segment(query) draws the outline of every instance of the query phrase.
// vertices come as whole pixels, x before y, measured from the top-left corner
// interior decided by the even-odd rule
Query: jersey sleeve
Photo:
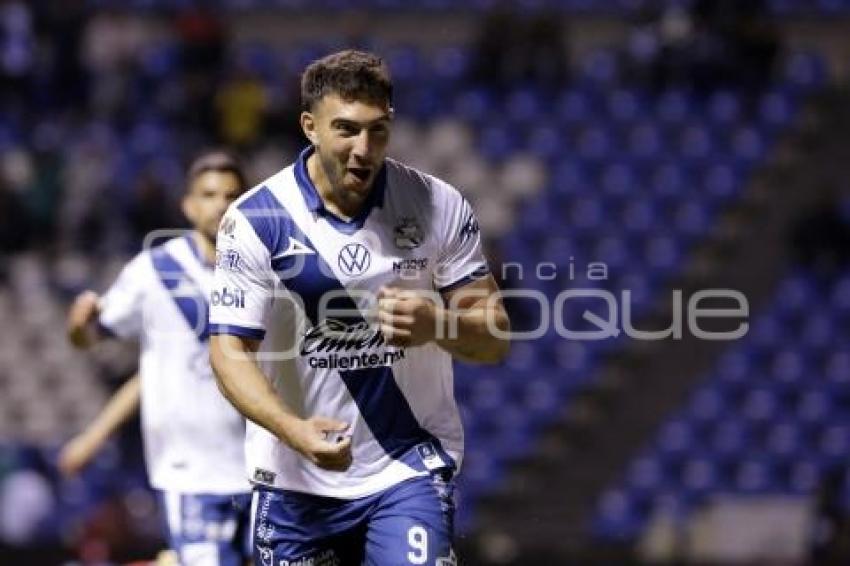
[[[145,283],[150,277],[145,268],[150,259],[146,253],[140,253],[124,267],[115,281],[99,300],[99,313],[98,324],[105,333],[124,338],[138,337],[141,333],[143,324],[143,313],[142,304],[144,297]]]
[[[448,187],[441,216],[446,219],[440,235],[443,239],[441,250],[434,273],[434,285],[442,293],[462,286],[489,273],[489,269],[482,250],[479,223],[470,204],[454,188]]]
[[[267,312],[272,302],[275,290],[274,273],[271,268],[269,251],[256,234],[251,224],[238,209],[231,208],[222,221],[217,239],[216,262],[213,290],[210,299],[210,334],[215,335],[225,334],[260,340],[265,336]]]

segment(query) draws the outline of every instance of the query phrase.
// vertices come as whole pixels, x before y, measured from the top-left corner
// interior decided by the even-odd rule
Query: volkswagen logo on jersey
[[[349,276],[354,276],[361,275],[369,269],[371,262],[371,253],[366,247],[358,243],[351,243],[343,247],[338,256],[338,266],[343,273]]]

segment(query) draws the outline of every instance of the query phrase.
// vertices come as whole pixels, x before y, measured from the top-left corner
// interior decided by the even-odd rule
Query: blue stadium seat
[[[635,175],[632,169],[627,163],[619,162],[616,162],[602,167],[598,183],[601,189],[608,195],[612,195],[625,196],[633,193],[633,186],[635,182]]]
[[[822,83],[826,74],[822,60],[816,56],[808,53],[796,52],[791,55],[788,59],[785,69],[784,77],[786,81],[798,89],[807,90],[814,88]]]
[[[784,343],[788,335],[786,326],[780,321],[771,317],[762,317],[751,324],[750,337],[750,343],[762,349],[772,350]]]
[[[693,161],[702,161],[707,159],[712,156],[714,149],[714,141],[711,133],[709,129],[700,124],[693,123],[683,128],[678,137],[676,149],[683,158]]]
[[[470,55],[469,50],[459,47],[438,47],[433,53],[429,62],[431,71],[438,81],[452,82],[453,81],[459,81],[465,77],[469,70],[470,64]]]
[[[676,197],[683,191],[689,181],[689,177],[684,166],[675,162],[662,162],[656,166],[654,170],[651,174],[650,187],[653,194],[660,197]]]
[[[644,234],[651,230],[655,225],[657,221],[657,210],[652,200],[631,200],[623,209],[621,215],[622,224],[627,232],[635,234]]]
[[[779,128],[788,125],[792,118],[794,108],[789,96],[784,92],[780,90],[773,90],[764,94],[759,101],[759,109],[758,111],[761,122],[770,128]]]
[[[622,237],[610,235],[601,237],[591,252],[591,256],[596,261],[603,262],[608,265],[610,270],[617,272],[627,261],[631,254],[628,243]]]
[[[244,68],[255,74],[264,81],[268,82],[276,80],[279,73],[277,55],[274,49],[264,43],[256,42],[250,42],[248,43],[242,43],[238,45],[236,56],[239,63]]]
[[[591,53],[582,59],[580,66],[580,80],[586,81],[601,88],[609,88],[617,81],[619,73],[619,67],[616,53],[612,50],[600,49]]]
[[[540,93],[535,89],[531,87],[513,89],[505,98],[503,115],[509,120],[517,124],[524,125],[533,121],[544,112],[544,102]]]
[[[839,328],[838,323],[833,313],[829,311],[824,311],[812,310],[808,315],[801,320],[799,338],[804,346],[817,351],[822,351],[832,344],[834,340],[840,336],[841,332]]]
[[[658,235],[651,235],[645,241],[643,252],[643,257],[649,267],[655,269],[663,273],[667,273],[679,265],[681,254],[680,243],[674,238],[667,235],[660,234]]]
[[[776,471],[769,461],[762,458],[748,457],[738,463],[733,473],[733,481],[735,489],[740,493],[749,494],[759,494],[768,493],[776,490],[778,485],[778,479]]]
[[[666,455],[682,455],[693,449],[696,441],[693,429],[691,423],[684,419],[677,419],[670,421],[663,426],[657,440],[659,450]]]
[[[752,163],[762,158],[766,150],[766,144],[761,134],[757,129],[750,127],[742,127],[734,131],[731,136],[729,141],[731,149],[735,158],[741,162]]]
[[[804,423],[809,424],[823,423],[828,416],[832,408],[829,398],[821,391],[813,390],[815,391],[809,391],[800,396],[794,409],[797,418]]]
[[[595,520],[592,526],[592,530],[596,535],[609,540],[627,540],[634,537],[645,512],[642,513],[636,501],[630,493],[622,490],[613,490],[608,492],[601,497]]]
[[[488,125],[481,130],[478,140],[478,146],[479,150],[483,156],[492,162],[501,162],[517,150],[517,139],[512,129],[503,125]]]
[[[630,155],[636,158],[641,159],[650,160],[657,159],[659,155],[664,149],[664,141],[659,129],[653,122],[642,122],[634,124],[627,134],[627,147]]]
[[[812,278],[806,275],[798,275],[786,279],[780,285],[777,303],[777,312],[782,315],[800,314],[810,305],[815,301],[818,292]]]
[[[565,154],[557,161],[551,174],[551,182],[554,190],[557,195],[566,196],[574,196],[590,191],[591,184],[589,180],[589,176],[581,162]]]
[[[795,457],[806,445],[806,440],[803,436],[802,428],[794,421],[788,419],[775,422],[769,427],[765,434],[765,447],[768,454],[778,460],[780,459],[788,461]]]
[[[846,465],[846,456],[850,447],[850,430],[848,430],[848,425],[834,424],[825,427],[819,436],[816,440],[816,445],[822,462],[825,462],[827,466]]]
[[[636,493],[642,493],[646,495],[651,495],[663,487],[669,480],[665,467],[658,457],[651,455],[636,458],[629,467],[626,481],[629,491]]]
[[[691,107],[691,102],[690,98],[685,92],[677,90],[667,90],[656,99],[655,115],[660,122],[667,124],[678,124],[684,121],[690,115]]]
[[[453,113],[461,117],[466,121],[476,124],[482,123],[491,115],[495,112],[496,105],[494,96],[491,91],[484,89],[469,89],[461,92],[455,97],[453,107]]]
[[[157,80],[163,80],[178,71],[180,66],[180,52],[176,45],[167,42],[163,42],[147,49],[143,52],[140,58],[140,63],[142,71],[147,75]]]
[[[720,202],[725,202],[735,195],[741,183],[739,175],[730,163],[714,163],[708,167],[703,176],[703,188],[705,193],[714,200]]]
[[[642,97],[634,91],[626,89],[617,89],[608,94],[606,102],[606,107],[608,115],[616,122],[633,122],[642,116],[646,111],[646,104]]]
[[[554,360],[557,367],[573,374],[585,374],[590,363],[590,356],[584,343],[576,341],[570,341],[563,339],[559,339],[554,344]]]
[[[583,197],[576,200],[570,214],[570,226],[572,229],[586,231],[594,231],[602,225],[603,219],[603,211],[600,202],[594,198]]]
[[[600,161],[607,157],[612,150],[613,143],[609,132],[604,128],[597,126],[589,126],[581,131],[578,136],[576,142],[576,148],[579,155],[583,160],[594,162]]]
[[[712,94],[708,101],[707,108],[709,116],[714,123],[726,126],[730,126],[736,124],[739,120],[741,114],[740,101],[739,97],[729,91],[721,90]]]
[[[850,313],[850,277],[845,276],[838,279],[832,287],[830,298],[830,305],[835,313],[847,317]]]
[[[686,460],[683,466],[680,481],[683,488],[693,496],[700,496],[710,492],[716,490],[720,487],[722,477],[715,462],[709,456],[699,456]]]
[[[551,162],[568,153],[570,149],[569,143],[567,138],[563,133],[562,129],[550,124],[538,124],[530,129],[527,139],[527,148],[530,153]],[[562,180],[556,178],[554,181],[556,187],[560,186]]]
[[[695,393],[689,404],[689,414],[693,423],[697,426],[709,424],[722,418],[726,410],[726,401],[723,396],[717,389],[710,387],[705,387]]]
[[[590,98],[584,91],[578,90],[567,90],[557,101],[555,105],[556,114],[561,123],[568,124],[576,124],[586,122],[593,114],[593,105]]]
[[[750,426],[745,420],[727,418],[719,422],[713,430],[708,441],[708,445],[715,455],[721,460],[737,460],[742,454],[750,449],[752,445],[752,435]]]
[[[409,45],[397,45],[390,48],[383,54],[392,71],[393,79],[401,83],[407,83],[420,80],[425,74],[425,64],[422,60],[420,51],[417,47]]]
[[[808,360],[797,349],[779,350],[773,360],[770,370],[770,375],[772,379],[782,384],[787,388],[789,387],[798,389],[803,387],[808,376],[807,375],[811,366]]]
[[[780,402],[776,394],[772,389],[765,386],[758,386],[752,388],[743,398],[740,410],[743,416],[751,423],[765,423],[770,421],[780,414]]]
[[[681,203],[673,212],[673,223],[679,233],[687,237],[701,237],[708,233],[711,226],[712,215],[709,206],[703,204],[698,201],[695,200]]]
[[[827,380],[830,382],[842,385],[850,384],[850,351],[844,350],[840,350],[834,352],[824,359],[824,364],[823,373]]]

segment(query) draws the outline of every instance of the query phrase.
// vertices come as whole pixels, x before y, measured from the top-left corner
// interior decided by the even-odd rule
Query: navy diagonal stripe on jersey
[[[174,293],[182,279],[191,281],[183,266],[162,248],[156,248],[151,253],[153,266],[162,284],[169,292],[173,301],[191,329],[201,341],[206,341],[209,336],[209,307],[205,296],[200,292],[193,297],[187,296],[180,296]]]
[[[320,323],[318,310],[322,295],[335,291],[335,297],[327,303],[329,308],[345,311],[352,314],[344,319],[336,317],[349,325],[366,322],[356,304],[311,242],[296,226],[287,212],[267,187],[263,188],[238,206],[273,257],[285,249],[291,236],[317,253],[278,258],[272,261],[272,267],[277,274],[287,273],[282,283],[303,301],[305,313],[313,325]],[[389,455],[420,471],[426,468],[414,449],[419,443],[430,442],[447,464],[454,465],[437,438],[421,427],[396,381],[390,366],[337,371],[357,405],[375,439]]]
[[[288,237],[297,229],[289,214],[267,187],[264,186],[238,204],[237,208],[241,211],[252,227],[258,237],[269,251],[272,257],[286,249]]]

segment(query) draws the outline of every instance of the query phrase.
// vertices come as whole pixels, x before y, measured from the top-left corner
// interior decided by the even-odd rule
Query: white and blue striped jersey
[[[173,238],[161,245],[140,253],[126,265],[115,282],[101,299],[99,323],[106,331],[123,338],[138,338],[140,342],[141,410],[142,433],[149,481],[157,489],[185,493],[232,494],[251,489],[244,472],[244,419],[220,393],[209,363],[208,297],[212,293],[213,269],[203,261],[191,236]]]
[[[346,473],[323,471],[259,426],[248,422],[247,451],[249,478],[272,487],[346,499],[366,496],[435,468],[461,465],[464,434],[453,392],[452,357],[434,343],[408,348],[389,347],[373,322],[376,292],[385,285],[440,292],[461,286],[489,272],[480,246],[479,226],[467,201],[449,184],[387,158],[362,209],[356,217],[345,222],[327,210],[308,175],[305,163],[314,148],[306,149],[295,163],[258,185],[231,205],[219,228],[215,289],[229,299],[211,307],[211,332],[264,340],[259,354],[262,369],[286,404],[302,417],[325,416],[351,424],[353,463]]]

